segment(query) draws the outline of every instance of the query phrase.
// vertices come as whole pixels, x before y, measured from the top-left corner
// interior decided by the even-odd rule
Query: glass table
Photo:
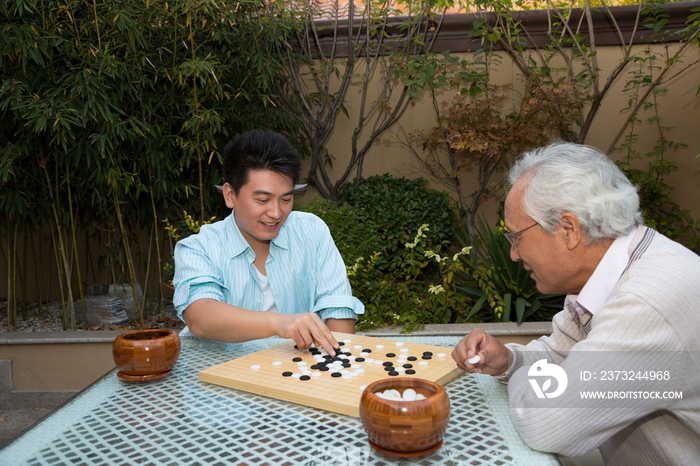
[[[408,462],[381,455],[370,448],[360,419],[302,406],[199,381],[198,371],[263,348],[264,343],[223,344],[184,336],[180,357],[172,373],[163,379],[145,384],[129,384],[118,379],[114,370],[84,390],[0,451],[0,465],[114,464],[193,465],[235,464],[240,465],[368,465],[408,464]],[[510,419],[505,386],[485,375],[463,374],[445,386],[451,402],[451,418],[441,449],[429,456],[409,462],[421,465],[559,465],[556,456],[535,451],[525,445]],[[457,343],[458,337],[421,337],[401,336],[399,340],[450,347]]]

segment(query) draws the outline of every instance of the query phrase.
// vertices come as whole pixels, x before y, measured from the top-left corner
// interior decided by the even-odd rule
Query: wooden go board
[[[343,342],[340,348],[348,359],[340,359],[351,367],[340,367],[337,362],[327,370],[318,370],[318,356],[314,357],[311,351],[295,349],[293,340],[199,371],[199,379],[206,382],[333,412],[359,417],[359,404],[363,388],[376,380],[394,377],[417,377],[444,385],[462,373],[452,358],[450,348],[364,336],[339,333],[333,333],[339,342]],[[384,364],[390,362],[398,375],[391,375]],[[325,358],[326,364],[334,364]],[[358,361],[354,358],[361,358],[365,361]],[[404,364],[412,364],[407,369]]]

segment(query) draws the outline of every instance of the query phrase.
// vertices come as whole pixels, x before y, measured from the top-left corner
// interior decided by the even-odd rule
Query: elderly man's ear
[[[573,250],[581,244],[583,240],[583,233],[577,216],[569,212],[564,212],[561,217],[563,231],[565,243],[569,250]]]

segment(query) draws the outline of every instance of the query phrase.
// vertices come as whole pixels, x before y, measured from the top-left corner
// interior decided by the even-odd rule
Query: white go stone
[[[445,358],[448,356],[444,353],[438,353],[437,356],[439,358]]]
[[[361,345],[354,345],[354,348],[357,349],[361,349],[364,347]]]
[[[379,359],[375,360],[373,360],[373,363],[376,365],[383,365],[383,361]]]
[[[405,353],[409,352],[409,349],[407,348],[401,348],[400,351],[401,353]]]
[[[406,388],[408,389],[405,389],[402,395],[403,400],[408,401],[414,401],[416,398],[417,394],[415,390],[411,388]]]
[[[395,343],[395,346],[399,346],[399,347],[404,345],[404,342],[399,341]]]
[[[402,400],[402,396],[398,390],[392,389],[388,389],[383,392],[385,398],[393,400]]]
[[[260,365],[254,364],[256,365],[252,365],[251,364],[250,369],[254,370],[258,370],[262,367]]]
[[[418,364],[422,366],[427,366],[429,364],[428,361],[420,361]]]
[[[292,376],[293,378],[298,379],[300,378],[302,374],[298,373],[293,373]]]
[[[360,391],[364,391],[367,386],[368,385],[362,385],[359,387]]]
[[[379,344],[375,346],[377,347],[375,348],[379,349],[383,349],[384,347],[384,345]]]
[[[313,377],[319,377],[323,374],[320,372],[314,372],[310,375]]]
[[[282,362],[280,361],[275,361],[271,364],[274,366],[278,366],[282,365]]]
[[[353,378],[353,376],[349,374],[346,374],[342,376],[342,378],[348,380]]]
[[[470,364],[476,364],[480,362],[480,357],[479,355],[475,355],[474,357],[468,359],[467,362]]]
[[[370,363],[370,364],[374,362],[374,359],[370,358],[366,358],[365,361],[366,363]]]

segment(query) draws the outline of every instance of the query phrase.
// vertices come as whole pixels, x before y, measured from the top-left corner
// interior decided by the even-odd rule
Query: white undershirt
[[[263,300],[262,311],[278,312],[277,311],[276,305],[269,285],[269,281],[267,276],[262,274],[256,267],[255,270],[257,275],[259,283],[263,292]]]

